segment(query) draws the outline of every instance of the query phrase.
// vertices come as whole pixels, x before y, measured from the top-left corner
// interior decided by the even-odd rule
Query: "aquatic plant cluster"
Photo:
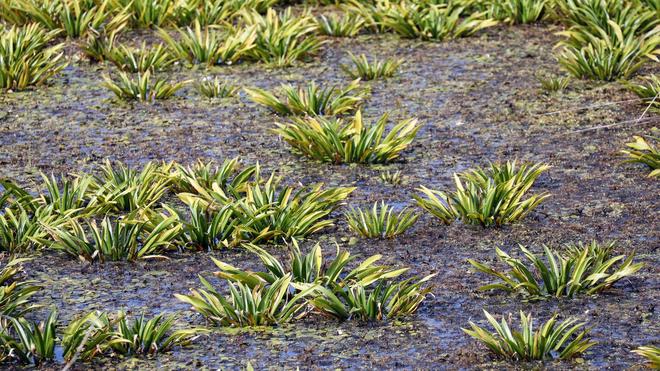
[[[337,211],[343,208],[356,188],[318,184],[291,184],[275,171],[265,173],[259,164],[241,164],[238,157],[219,163],[200,161],[194,164],[150,161],[139,168],[108,160],[94,172],[58,176],[44,173],[37,189],[27,189],[9,179],[0,179],[0,250],[12,256],[0,269],[0,362],[37,365],[54,360],[57,346],[62,348],[64,361],[71,364],[116,355],[151,355],[189,344],[210,332],[209,327],[246,327],[282,325],[313,316],[349,321],[403,320],[413,315],[433,291],[433,273],[411,277],[409,268],[378,264],[380,254],[361,259],[337,246],[334,260],[324,261],[320,243],[303,253],[298,243],[334,226]],[[71,62],[65,56],[66,37],[92,62],[111,64],[117,72],[98,81],[118,99],[151,103],[171,98],[191,84],[206,99],[230,99],[242,92],[253,102],[268,109],[274,120],[272,131],[297,155],[326,164],[389,164],[405,156],[423,126],[415,117],[392,122],[388,111],[372,122],[363,116],[374,80],[392,78],[408,61],[349,54],[351,65],[342,66],[348,82],[322,86],[313,81],[301,86],[283,85],[274,91],[238,85],[219,79],[169,81],[160,74],[175,68],[203,68],[241,63],[261,63],[275,69],[308,62],[331,37],[354,37],[363,33],[394,33],[402,37],[433,43],[476,35],[490,27],[548,21],[565,25],[556,52],[559,65],[574,78],[609,81],[631,78],[648,61],[657,61],[660,54],[660,23],[658,1],[568,0],[345,1],[329,14],[316,15],[311,9],[285,8],[275,0],[0,0],[0,88],[7,92],[31,89],[46,84]],[[201,287],[174,296],[208,320],[208,327],[175,328],[176,315],[148,318],[122,313],[91,312],[79,314],[62,327],[54,308],[42,323],[27,320],[38,304],[31,299],[42,288],[22,270],[26,257],[37,250],[54,251],[88,264],[168,258],[174,253],[193,253],[237,248],[246,250],[263,262],[263,271],[252,272],[213,258],[221,288],[200,275]],[[496,228],[520,222],[552,196],[547,192],[531,190],[551,167],[545,163],[511,161],[492,163],[454,174],[452,190],[435,190],[420,184],[410,206],[402,209],[380,201],[367,208],[349,207],[343,213],[350,231],[363,238],[392,239],[410,230],[425,211],[445,224],[460,223],[478,228]],[[505,270],[471,259],[465,265],[495,280],[478,289],[505,292],[529,302],[598,294],[642,269],[644,264],[634,262],[635,253],[616,256],[617,243],[593,241],[565,246],[543,246],[542,256],[521,245],[522,261],[497,248],[494,254]],[[492,332],[472,322],[463,331],[506,360],[565,359],[581,355],[594,345],[584,322],[554,314],[535,331],[532,315],[521,312],[519,331],[503,315],[501,321],[483,310]],[[622,151],[628,161],[648,165],[651,177],[660,177],[660,154],[655,136],[637,136]],[[622,83],[653,110],[660,104],[658,77],[654,75]],[[158,43],[135,46],[119,41],[128,29],[150,29]],[[556,93],[569,87],[570,77],[537,77],[545,90]],[[634,351],[658,367],[658,348],[648,344]],[[401,183],[401,172],[382,172],[381,179],[394,186]],[[277,246],[286,248],[290,255],[284,263],[268,252]]]

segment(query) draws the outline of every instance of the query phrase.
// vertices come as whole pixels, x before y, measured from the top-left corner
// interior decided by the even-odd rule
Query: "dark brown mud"
[[[578,111],[573,108],[635,98],[618,84],[573,81],[564,93],[547,94],[541,90],[534,74],[561,72],[552,55],[555,26],[498,27],[476,37],[443,43],[426,43],[401,39],[391,35],[362,36],[349,40],[331,40],[313,62],[280,71],[249,64],[194,71],[179,68],[167,75],[179,79],[219,75],[238,85],[271,88],[314,80],[323,84],[344,84],[349,81],[338,65],[349,62],[347,51],[378,57],[395,56],[406,59],[399,76],[370,84],[372,93],[365,107],[365,115],[374,119],[387,110],[395,120],[416,116],[425,126],[401,161],[387,166],[332,166],[298,158],[270,131],[278,118],[244,97],[209,102],[190,88],[176,99],[149,105],[114,102],[110,92],[99,86],[101,75],[113,69],[79,61],[53,80],[51,86],[0,96],[0,175],[33,187],[40,171],[54,174],[95,170],[104,157],[138,165],[154,159],[190,163],[199,158],[218,161],[240,155],[244,163],[260,162],[265,169],[278,169],[287,182],[321,183],[359,186],[348,202],[357,207],[382,199],[404,206],[419,185],[440,189],[452,186],[451,173],[493,161],[513,159],[548,162],[554,167],[536,183],[535,190],[552,192],[553,196],[521,223],[494,230],[458,225],[447,227],[425,214],[405,236],[385,241],[355,239],[337,212],[337,226],[312,237],[304,246],[320,241],[328,255],[334,253],[334,242],[358,255],[382,254],[388,263],[411,267],[413,274],[435,273],[433,294],[410,321],[372,324],[342,323],[316,316],[282,328],[254,330],[220,330],[192,345],[152,359],[111,359],[97,362],[94,367],[123,369],[242,368],[249,361],[256,368],[349,368],[421,369],[490,368],[622,369],[643,367],[641,359],[629,351],[640,345],[660,342],[660,321],[657,308],[660,297],[658,181],[646,177],[647,170],[638,165],[622,164],[621,147],[636,134],[659,134],[653,124],[619,125],[612,129],[577,132],[582,129],[636,119],[644,109],[634,101]],[[121,264],[84,265],[53,252],[41,252],[28,266],[28,272],[46,287],[37,298],[41,304],[57,306],[63,321],[80,311],[125,309],[135,313],[181,312],[180,323],[204,324],[203,320],[172,296],[197,286],[197,274],[208,276],[215,268],[206,253],[171,254],[171,260]],[[503,293],[479,293],[474,290],[488,279],[469,271],[466,259],[493,261],[495,246],[513,250],[520,242],[538,252],[542,244],[556,245],[590,239],[619,241],[618,253],[636,253],[646,266],[637,276],[624,280],[600,296],[529,303]],[[482,322],[482,307],[495,315],[530,311],[543,321],[556,312],[586,320],[598,345],[581,358],[565,362],[515,364],[499,361],[460,331],[470,320]],[[212,253],[229,263],[258,270],[258,260],[242,250]],[[401,170],[404,181],[400,186],[385,185],[378,176],[383,169]]]

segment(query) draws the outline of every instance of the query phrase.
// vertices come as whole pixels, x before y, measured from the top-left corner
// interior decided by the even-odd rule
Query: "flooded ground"
[[[104,157],[138,165],[154,159],[190,163],[199,158],[218,161],[239,155],[244,163],[258,162],[268,170],[278,169],[285,181],[359,186],[348,201],[352,206],[365,206],[382,199],[400,206],[409,204],[417,186],[441,189],[452,186],[451,173],[493,161],[514,159],[549,162],[553,168],[536,183],[535,191],[549,191],[553,196],[521,223],[497,229],[441,224],[426,213],[406,235],[387,241],[354,239],[338,210],[336,227],[310,237],[304,247],[320,241],[326,254],[333,255],[335,243],[362,257],[381,253],[387,263],[411,267],[412,274],[436,273],[433,293],[413,318],[404,322],[362,324],[336,321],[315,316],[283,328],[252,330],[219,330],[190,346],[153,358],[98,360],[94,368],[244,368],[248,361],[256,368],[367,368],[406,369],[540,367],[542,363],[514,364],[500,361],[460,331],[470,320],[482,322],[482,308],[497,315],[529,311],[544,321],[554,313],[579,317],[593,327],[591,337],[599,343],[579,359],[545,364],[557,369],[642,368],[642,359],[629,351],[640,345],[660,342],[660,322],[657,307],[660,297],[659,181],[647,178],[647,168],[622,163],[621,149],[635,134],[659,134],[653,123],[628,123],[605,130],[580,130],[637,119],[645,108],[634,101],[586,109],[576,108],[635,99],[621,85],[574,81],[564,93],[543,93],[534,74],[561,72],[552,55],[555,25],[498,27],[471,38],[436,44],[401,39],[390,34],[331,40],[312,63],[274,71],[252,64],[201,70],[176,69],[167,75],[177,79],[219,76],[241,86],[274,88],[283,83],[347,84],[350,79],[340,70],[340,64],[350,62],[347,51],[378,57],[396,56],[406,60],[398,76],[369,84],[372,93],[363,110],[370,119],[391,110],[393,119],[416,117],[426,125],[399,162],[386,166],[339,166],[315,163],[291,154],[287,145],[270,132],[278,118],[244,97],[209,102],[189,87],[176,99],[150,105],[119,103],[98,83],[113,69],[81,61],[70,66],[47,87],[0,96],[0,175],[33,187],[40,171],[55,174],[95,170]],[[204,324],[204,320],[172,296],[198,286],[197,274],[209,277],[214,267],[207,253],[174,254],[166,261],[85,265],[54,252],[43,252],[27,265],[27,272],[46,287],[37,297],[40,304],[57,306],[62,322],[79,312],[95,309],[136,313],[180,312],[180,323]],[[646,267],[638,274],[595,297],[528,303],[504,293],[480,293],[475,290],[489,278],[470,272],[466,258],[493,262],[495,246],[511,251],[523,243],[538,252],[543,244],[554,245],[590,239],[619,241],[617,253],[635,252]],[[258,270],[258,260],[240,249],[212,254],[231,264]],[[401,170],[404,184],[392,187],[378,178],[382,170]]]

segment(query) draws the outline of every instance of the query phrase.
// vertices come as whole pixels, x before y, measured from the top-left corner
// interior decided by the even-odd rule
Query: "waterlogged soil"
[[[39,172],[62,174],[96,170],[103,159],[120,160],[136,166],[155,160],[191,163],[199,159],[221,161],[238,155],[247,164],[258,161],[266,171],[277,170],[286,183],[321,183],[358,187],[347,203],[364,207],[382,199],[401,207],[408,205],[420,184],[437,190],[452,187],[452,173],[494,161],[516,160],[548,162],[553,167],[532,187],[535,192],[549,191],[553,196],[520,223],[500,228],[482,228],[457,224],[447,227],[426,213],[407,234],[392,240],[359,240],[348,229],[339,209],[333,216],[337,225],[304,241],[305,249],[320,241],[327,259],[334,255],[335,245],[361,256],[383,254],[382,262],[411,268],[410,275],[436,273],[433,292],[415,316],[403,322],[363,323],[337,321],[316,316],[278,328],[250,330],[218,329],[187,347],[153,358],[120,358],[99,360],[76,368],[123,369],[244,368],[248,362],[256,368],[372,368],[399,369],[512,368],[601,369],[643,368],[643,361],[630,351],[641,344],[660,344],[660,320],[657,307],[660,297],[659,181],[647,178],[648,168],[622,162],[621,148],[637,134],[658,135],[654,113],[635,123],[645,109],[620,84],[573,81],[565,92],[550,94],[542,91],[534,75],[561,73],[553,55],[556,25],[499,27],[471,38],[439,43],[402,40],[392,35],[371,35],[348,39],[331,39],[314,60],[288,69],[268,69],[255,63],[193,71],[178,67],[165,75],[177,80],[218,76],[239,85],[273,89],[284,83],[346,84],[350,80],[339,67],[349,62],[348,51],[376,57],[397,57],[406,60],[396,78],[365,84],[372,89],[363,111],[370,120],[389,110],[393,121],[416,116],[425,126],[399,161],[386,166],[358,166],[321,164],[295,156],[271,130],[280,119],[244,96],[213,101],[202,98],[190,87],[173,99],[150,105],[117,102],[100,84],[102,75],[114,72],[110,67],[75,61],[48,85],[31,91],[3,94],[0,98],[0,167],[2,177],[15,179],[27,187],[36,186]],[[33,316],[40,319],[51,305],[58,308],[63,323],[79,312],[94,310],[126,310],[133,314],[180,313],[179,325],[205,326],[204,320],[172,296],[198,286],[198,274],[209,278],[214,269],[210,256],[247,269],[261,269],[258,260],[242,250],[207,253],[172,253],[169,260],[86,265],[51,251],[40,252],[26,267],[29,275],[44,286],[36,300],[46,307]],[[618,241],[616,253],[633,253],[646,265],[639,273],[597,296],[529,303],[505,293],[485,293],[475,290],[490,280],[469,270],[468,258],[495,263],[494,251],[497,246],[515,254],[519,243],[539,252],[544,244],[553,246],[591,239]],[[559,312],[562,318],[574,315],[592,327],[591,338],[599,343],[579,359],[517,364],[499,360],[460,331],[470,320],[486,326],[481,308],[499,316],[529,311],[542,321]],[[395,186],[382,182],[379,175],[383,170],[402,171],[403,184]],[[659,72],[658,65],[645,67],[642,73]],[[583,131],[588,128],[622,123],[606,129]],[[140,33],[129,39],[137,42],[150,36]],[[271,247],[274,254],[285,257],[283,249]]]

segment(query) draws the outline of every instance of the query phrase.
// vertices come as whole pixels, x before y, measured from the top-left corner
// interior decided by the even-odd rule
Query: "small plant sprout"
[[[347,74],[353,78],[359,78],[366,81],[375,79],[392,77],[403,62],[403,59],[393,60],[395,59],[376,60],[369,62],[364,54],[357,57],[351,53],[349,53],[352,61],[355,67],[355,69],[342,65],[341,67]]]
[[[628,149],[621,151],[630,158],[626,162],[646,164],[651,170],[648,177],[660,177],[660,151],[650,141],[658,142],[660,139],[649,136],[648,141],[644,138],[639,136],[634,136],[635,141],[626,144],[627,148]]]
[[[566,89],[571,81],[569,77],[565,76],[545,76],[537,75],[536,78],[539,82],[544,90],[548,92],[560,92]]]
[[[489,168],[479,168],[462,173],[454,175],[457,191],[447,193],[429,189],[423,186],[419,190],[424,194],[413,196],[420,206],[447,224],[459,219],[468,224],[479,224],[483,226],[501,225],[515,222],[521,219],[548,197],[547,193],[536,194],[523,198],[536,180],[549,166],[541,163],[533,164],[524,164],[518,167],[515,161],[502,164],[491,164]]]
[[[296,115],[298,116],[309,115],[315,116],[320,115],[336,115],[353,112],[359,108],[364,102],[368,94],[368,90],[360,88],[359,80],[354,80],[345,88],[334,86],[321,88],[313,81],[305,87],[301,87],[295,88],[290,85],[282,85],[281,90],[285,98],[281,99],[277,97],[272,93],[259,88],[245,89],[249,97],[256,103],[266,106],[276,113],[283,116]]]
[[[393,172],[389,170],[385,171],[381,171],[379,176],[382,181],[389,184],[394,185],[399,185],[403,182],[402,181],[401,171],[399,170]]]
[[[417,220],[419,215],[410,210],[404,209],[397,214],[392,207],[381,201],[381,203],[375,202],[371,210],[364,211],[361,209],[352,209],[346,213],[347,222],[351,230],[367,238],[392,238],[403,233],[413,225]]]
[[[589,330],[581,330],[585,323],[578,323],[576,319],[570,318],[558,324],[556,314],[535,331],[531,314],[520,313],[520,330],[511,329],[504,315],[500,323],[489,313],[484,310],[485,316],[495,331],[495,334],[471,322],[470,323],[471,329],[462,329],[465,333],[487,346],[491,351],[502,358],[521,360],[568,359],[583,353],[596,344],[587,337]]]
[[[195,84],[197,91],[202,95],[208,98],[221,98],[234,97],[238,93],[239,89],[238,87],[230,84],[225,81],[223,81],[216,77],[215,79],[206,78]]]
[[[127,74],[123,72],[119,72],[119,79],[115,81],[109,77],[105,76],[102,85],[107,88],[117,96],[117,98],[124,100],[136,100],[149,103],[159,100],[171,98],[176,92],[192,82],[192,80],[188,80],[176,83],[169,83],[164,79],[156,78],[153,82],[151,78],[151,71],[146,72],[138,75],[137,79],[132,78]]]
[[[623,278],[633,275],[643,267],[643,263],[633,263],[634,253],[627,257],[623,255],[610,256],[615,244],[611,243],[602,245],[594,241],[592,243],[572,245],[562,252],[557,251],[544,246],[545,261],[521,245],[520,249],[530,263],[526,264],[520,260],[512,257],[500,249],[496,249],[497,258],[509,267],[510,271],[499,271],[485,264],[469,259],[467,260],[477,271],[499,279],[496,283],[485,285],[479,290],[502,290],[515,293],[522,292],[532,300],[536,300],[551,297],[573,297],[579,294],[592,295],[607,289]],[[616,262],[620,262],[619,266],[615,267]]]
[[[355,115],[347,121],[340,119],[317,117],[294,118],[290,124],[278,124],[278,128],[273,130],[293,147],[294,151],[316,160],[338,164],[345,163],[387,163],[395,160],[412,142],[421,126],[416,119],[410,119],[402,120],[391,128],[386,135],[385,130],[389,115],[384,113],[375,124],[365,124],[360,110]]]

